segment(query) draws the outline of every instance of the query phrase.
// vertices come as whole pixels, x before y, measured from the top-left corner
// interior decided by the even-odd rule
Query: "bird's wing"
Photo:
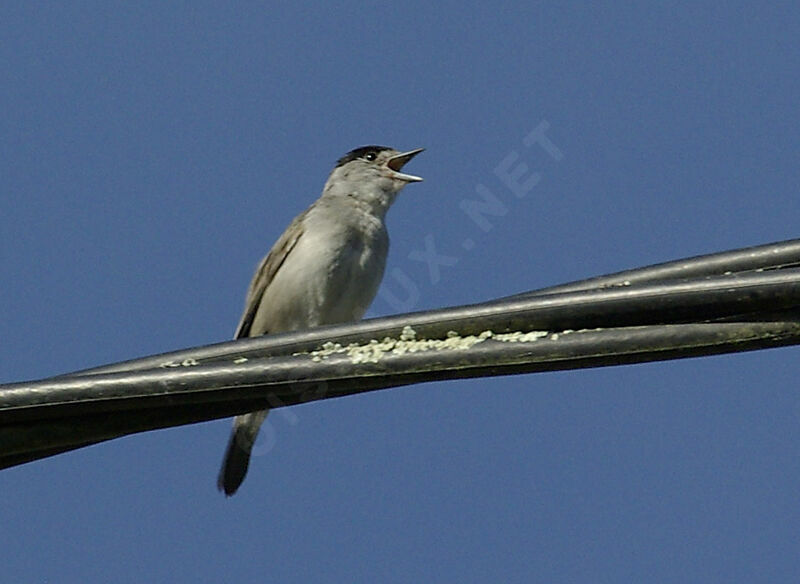
[[[250,336],[250,329],[265,291],[303,233],[303,220],[308,211],[305,211],[296,217],[273,246],[270,251],[261,262],[250,284],[247,295],[244,312],[238,325],[233,339],[237,339]]]

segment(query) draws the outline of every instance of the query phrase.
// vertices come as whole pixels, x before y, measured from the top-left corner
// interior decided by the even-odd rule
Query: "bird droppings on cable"
[[[532,331],[525,333],[519,331],[508,333],[496,334],[492,336],[493,340],[504,342],[533,342],[549,335],[550,333],[543,331]],[[552,336],[553,340],[558,337],[558,333],[553,333]],[[565,331],[563,334],[569,331]]]
[[[161,368],[170,368],[191,367],[196,366],[200,364],[196,359],[192,358],[188,358],[181,361],[170,361],[162,363],[158,366]]]
[[[417,334],[411,326],[405,326],[398,338],[386,337],[381,341],[374,339],[365,344],[354,343],[346,346],[336,343],[329,342],[322,345],[321,349],[305,353],[295,353],[296,356],[303,355],[310,355],[313,361],[318,362],[337,354],[346,354],[353,364],[364,363],[378,363],[384,356],[427,351],[458,350],[467,350],[476,345],[490,339],[502,342],[532,342],[547,336],[550,333],[543,331],[519,332],[496,334],[489,330],[484,331],[476,335],[462,336],[455,331],[449,331],[444,339],[431,339],[417,338]]]

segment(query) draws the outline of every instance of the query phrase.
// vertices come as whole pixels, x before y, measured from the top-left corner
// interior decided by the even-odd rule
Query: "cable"
[[[623,272],[629,280],[613,275],[477,304],[241,340],[172,352],[41,380],[0,386],[0,469],[127,434],[220,418],[268,406],[273,408],[427,381],[616,365],[767,348],[800,343],[800,268],[800,243],[794,241],[716,254]],[[739,272],[728,270],[720,258],[728,258]]]

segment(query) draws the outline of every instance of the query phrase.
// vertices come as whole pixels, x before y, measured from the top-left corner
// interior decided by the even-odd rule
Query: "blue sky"
[[[676,258],[799,237],[800,11],[789,3],[684,4],[466,3],[307,4],[90,2],[21,3],[3,8],[0,53],[0,265],[1,381],[23,380],[231,338],[253,268],[291,219],[315,199],[335,160],[353,147],[371,143],[428,148],[408,168],[426,181],[407,187],[388,215],[392,246],[385,283],[369,314],[374,316],[467,303]],[[243,488],[228,501],[215,490],[215,478],[229,430],[228,420],[138,435],[0,472],[3,577],[10,582],[419,582],[786,582],[800,579],[800,406],[798,349],[787,349],[636,366],[421,385],[308,404],[272,415]],[[460,209],[484,187],[503,202],[503,213],[481,226]],[[503,162],[524,163],[537,185],[518,197],[497,175]],[[561,158],[523,140],[543,122]],[[450,260],[436,273],[417,258],[428,244]]]

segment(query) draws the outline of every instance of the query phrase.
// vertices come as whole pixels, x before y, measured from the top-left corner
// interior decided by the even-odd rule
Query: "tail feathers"
[[[247,473],[252,448],[254,444],[260,427],[267,415],[268,409],[239,416],[234,419],[234,425],[217,482],[218,489],[228,496],[233,495],[241,485]]]

